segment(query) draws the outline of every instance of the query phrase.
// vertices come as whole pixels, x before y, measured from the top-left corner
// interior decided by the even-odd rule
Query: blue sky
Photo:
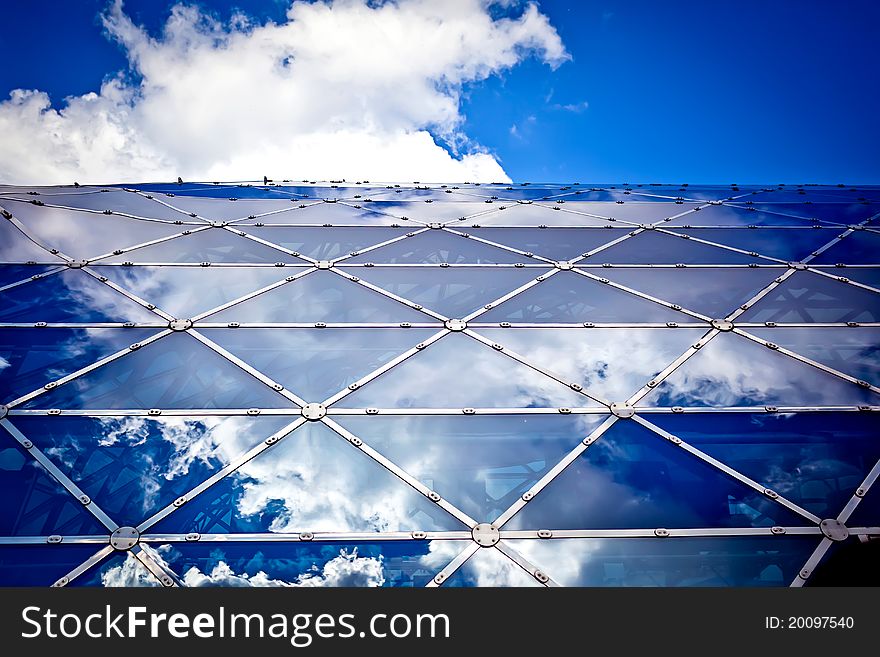
[[[462,86],[459,134],[492,153],[512,179],[596,182],[880,183],[880,130],[877,119],[880,54],[876,45],[880,3],[864,0],[835,3],[745,0],[735,3],[699,2],[560,2],[545,0],[538,5],[560,37],[570,59],[552,67],[542,56],[524,56],[513,66],[501,67],[485,80],[466,80]],[[10,0],[3,5],[9,29],[0,43],[0,56],[9,64],[0,69],[0,99],[16,88],[47,91],[54,108],[62,109],[65,98],[99,90],[103,80],[128,66],[124,50],[104,33],[98,16],[109,4],[103,0],[29,2]],[[196,4],[225,21],[236,7],[258,21],[285,21],[286,1],[203,1]],[[174,2],[127,0],[124,12],[157,37]],[[495,16],[522,14],[521,7],[491,10]]]

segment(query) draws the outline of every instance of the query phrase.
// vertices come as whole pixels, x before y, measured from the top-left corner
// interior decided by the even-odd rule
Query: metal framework
[[[799,493],[801,472],[773,473],[786,490],[774,490],[768,472],[751,474],[713,454],[713,433],[730,417],[811,418],[823,428],[850,417],[878,428],[880,277],[880,189],[835,186],[707,187],[648,185],[450,185],[236,181],[115,187],[0,188],[4,241],[0,256],[0,349],[25,351],[56,330],[139,338],[107,340],[100,353],[56,343],[48,352],[61,366],[19,367],[4,386],[0,422],[11,440],[106,532],[67,534],[59,518],[50,534],[27,534],[24,505],[0,542],[0,554],[16,546],[94,546],[92,554],[56,578],[56,587],[82,581],[124,554],[144,583],[179,587],[189,577],[163,556],[176,546],[355,545],[414,546],[399,568],[421,571],[406,583],[516,583],[506,567],[545,587],[586,581],[568,573],[573,558],[586,571],[591,552],[629,544],[655,575],[666,544],[683,560],[698,563],[717,547],[723,561],[776,553],[767,541],[808,547],[790,586],[803,586],[835,543],[880,536],[878,517],[853,515],[880,475],[880,462],[868,462],[849,489],[838,512],[811,511],[830,501]],[[253,531],[209,531],[167,531],[167,522],[206,498],[217,506],[211,521],[241,512],[223,488],[231,481],[253,482],[253,460],[274,454],[318,425],[337,438],[344,454],[374,465],[445,520],[432,529],[312,527],[289,523]],[[113,492],[80,478],[50,437],[62,418],[95,418],[108,432],[98,441],[112,446],[111,420],[146,418],[170,422],[273,419],[273,429],[229,456],[215,445],[215,471],[174,490],[175,499],[126,524],[108,508]],[[404,464],[415,462],[377,428],[393,418],[484,418],[578,419],[585,428],[529,477],[515,473],[530,465],[517,459],[515,429],[508,444],[461,446],[478,452],[467,468],[489,470],[485,450],[499,454],[502,510],[484,518],[458,501],[459,492]],[[600,513],[597,527],[585,511],[592,502],[583,495],[619,505],[652,504],[650,486],[613,478],[613,458],[627,460],[627,432],[648,436],[671,455],[662,475],[671,480],[695,467],[764,502],[730,498],[731,517],[696,525],[701,513],[668,514],[667,526],[634,526],[627,514]],[[185,391],[164,394],[167,406],[147,407],[137,395],[156,378],[144,354],[172,342],[199,350],[183,367],[230,379],[268,403],[256,406],[193,404]],[[316,359],[296,367],[347,383],[313,399],[266,361],[221,344],[216,335],[229,329],[333,334]],[[383,356],[362,372],[329,350],[361,351],[405,329],[420,337],[381,348]],[[469,397],[470,377],[488,377],[488,386],[507,386],[509,366],[520,403],[506,406],[509,390],[494,404],[492,388]],[[381,399],[391,381],[415,391],[413,402],[365,405],[362,400]],[[460,351],[459,376],[471,369],[470,359],[492,361],[455,384],[446,361]],[[697,441],[683,439],[664,422],[691,418]],[[600,351],[601,375],[578,363],[579,349]],[[606,571],[627,569],[626,547],[623,556],[604,564],[607,584],[621,581]],[[874,452],[854,448],[852,462],[864,463]],[[312,569],[326,562],[342,549],[312,558]],[[108,467],[117,477],[126,466],[124,455]],[[475,399],[471,405],[443,405],[445,393],[452,400]],[[827,444],[816,453],[827,460],[839,455]],[[750,446],[764,439],[757,419]],[[0,350],[0,373],[14,360]],[[700,491],[679,490],[681,505]],[[752,278],[740,289],[725,289],[746,275]],[[355,331],[368,331],[368,339],[349,343]],[[130,381],[112,368],[133,367]],[[311,473],[320,497],[322,470]],[[326,321],[294,321],[312,312]],[[655,449],[650,440],[630,455]],[[433,450],[413,439],[411,450]],[[18,379],[40,383],[23,389]]]

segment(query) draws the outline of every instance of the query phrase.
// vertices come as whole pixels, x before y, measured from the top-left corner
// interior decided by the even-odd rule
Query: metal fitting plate
[[[557,261],[559,262],[555,262],[555,266],[557,269],[564,270],[571,270],[572,268],[572,263],[567,261]]]
[[[433,222],[428,224],[428,226],[432,229],[440,229],[442,228],[442,224],[438,222]]]
[[[472,535],[473,539],[480,547],[487,548],[494,546],[500,541],[500,532],[494,525],[487,523],[481,523],[472,528]]]
[[[463,331],[467,327],[467,323],[463,320],[459,319],[449,319],[444,322],[444,326],[451,331]]]
[[[711,322],[711,326],[715,329],[720,331],[727,332],[733,330],[734,324],[728,320],[718,319],[712,319]]]
[[[791,268],[797,270],[805,270],[807,269],[807,265],[805,263],[799,262],[789,262],[788,265]]]
[[[325,260],[321,260],[314,264],[319,269],[323,270],[327,270],[331,268],[333,264],[329,261]]]
[[[838,542],[846,540],[849,536],[849,531],[845,524],[836,519],[825,519],[820,522],[820,529],[825,536],[831,540]]]
[[[123,526],[115,530],[110,537],[110,545],[115,549],[121,551],[126,551],[131,549],[138,543],[139,537],[139,532],[134,527],[128,526]]]
[[[317,421],[325,416],[327,412],[325,407],[319,403],[309,403],[304,406],[301,411],[304,418],[310,421]]]
[[[627,419],[633,417],[635,410],[632,406],[622,402],[616,402],[611,404],[610,409],[611,413],[617,417]]]
[[[5,418],[8,414],[8,410],[9,412],[8,406],[4,405],[0,405],[0,419],[1,419]]]
[[[168,328],[173,331],[184,331],[192,327],[193,323],[191,319],[174,319],[169,322]]]

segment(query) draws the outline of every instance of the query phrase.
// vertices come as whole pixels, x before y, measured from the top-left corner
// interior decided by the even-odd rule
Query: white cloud
[[[215,565],[208,575],[194,566],[188,569],[183,578],[184,584],[190,587],[219,586],[232,587],[378,587],[383,585],[385,580],[383,572],[382,558],[358,557],[356,548],[350,552],[343,549],[338,555],[325,563],[322,568],[301,574],[291,581],[272,578],[261,570],[252,576],[245,572],[238,574],[222,559]]]
[[[496,158],[462,133],[461,85],[500,73],[533,54],[554,67],[569,57],[557,33],[533,3],[526,5],[518,18],[491,19],[490,0],[460,0],[438,3],[427,0],[407,0],[378,4],[357,0],[311,3],[293,2],[284,22],[254,25],[241,15],[224,25],[193,7],[175,5],[161,37],[151,37],[124,13],[121,0],[116,0],[103,18],[107,32],[123,46],[136,77],[120,74],[105,81],[99,92],[69,98],[60,110],[53,109],[46,92],[17,89],[0,106],[0,131],[4,136],[5,157],[0,165],[0,180],[17,183],[162,179],[257,178],[265,174],[275,178],[363,178],[393,180],[508,180]],[[452,154],[436,143],[429,130],[454,146]]]
[[[101,582],[104,587],[157,587],[162,585],[159,582],[131,553],[127,553],[125,559],[122,564],[108,568],[101,573]]]
[[[561,110],[573,113],[579,114],[585,111],[589,108],[589,103],[585,101],[575,103],[561,104],[557,103],[552,106],[554,109]]]

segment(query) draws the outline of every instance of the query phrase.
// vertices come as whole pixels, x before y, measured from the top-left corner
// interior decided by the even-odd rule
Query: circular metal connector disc
[[[495,526],[488,523],[481,523],[472,528],[472,535],[473,539],[480,547],[487,548],[494,546],[500,541],[500,532]]]
[[[610,409],[612,414],[620,418],[631,418],[635,413],[635,409],[630,405],[620,402],[622,403],[611,403]]]
[[[331,262],[326,260],[323,260],[316,263],[316,267],[319,269],[326,270],[330,269],[332,267],[332,263]]]
[[[0,405],[0,419],[4,418],[7,416],[9,408],[5,405]]]
[[[572,263],[568,261],[559,261],[555,263],[555,267],[561,270],[571,270],[572,268]]]
[[[725,332],[730,331],[734,328],[734,324],[731,321],[718,319],[712,319],[711,322],[711,326],[715,329]]]
[[[441,229],[443,224],[436,222],[428,224],[431,229]]]
[[[226,222],[218,221],[213,221],[212,223],[211,221],[211,226],[217,228],[221,228],[227,225]]]
[[[74,261],[67,262],[67,267],[74,269],[78,269],[83,267],[87,265],[89,261],[83,260],[78,260]]]
[[[846,540],[849,536],[849,531],[845,524],[836,519],[826,519],[821,521],[820,525],[820,529],[825,536],[831,540],[839,542]]]
[[[326,415],[326,409],[322,404],[316,403],[310,403],[302,408],[301,412],[304,418],[310,421],[318,421]]]
[[[193,323],[191,319],[176,319],[171,321],[170,321],[168,326],[170,330],[175,331],[184,331],[192,327]]]
[[[451,331],[463,331],[467,327],[467,323],[463,320],[459,319],[450,319],[443,322],[446,328]]]
[[[111,535],[110,543],[113,548],[120,551],[126,551],[131,549],[138,543],[139,537],[139,533],[134,527],[128,526],[118,527]]]
[[[799,262],[791,262],[787,264],[791,268],[797,270],[805,270],[807,269],[807,265],[805,263]]]

